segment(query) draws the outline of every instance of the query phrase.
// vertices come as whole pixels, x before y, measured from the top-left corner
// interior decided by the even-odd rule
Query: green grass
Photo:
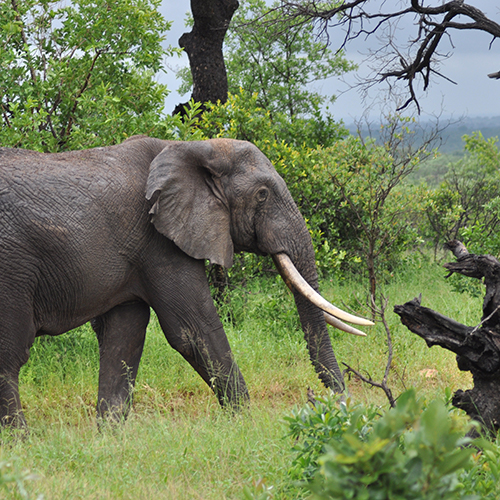
[[[291,442],[283,419],[294,407],[306,405],[308,386],[318,394],[326,394],[309,362],[291,295],[278,278],[254,282],[249,287],[234,289],[221,313],[235,357],[246,379],[251,397],[251,406],[236,416],[220,409],[213,394],[178,353],[169,347],[155,319],[150,324],[136,387],[134,406],[128,421],[121,427],[98,432],[95,421],[95,403],[97,392],[98,353],[97,342],[89,325],[57,338],[37,339],[28,362],[21,373],[21,398],[30,429],[30,435],[24,440],[6,440],[0,447],[0,467],[15,475],[29,472],[37,477],[24,480],[29,499],[43,493],[45,499],[224,499],[243,498],[243,488],[263,481],[275,489],[275,498],[295,498],[296,492],[284,489],[292,457]],[[470,375],[458,371],[454,355],[437,347],[427,348],[424,341],[407,330],[392,311],[394,304],[401,304],[423,293],[423,304],[466,324],[478,324],[483,299],[453,293],[444,280],[445,271],[432,263],[415,264],[402,276],[395,276],[383,290],[389,301],[387,316],[394,342],[394,365],[389,382],[395,396],[411,386],[428,399],[442,396],[445,388],[466,389],[471,386]],[[385,368],[387,347],[383,327],[378,324],[365,330],[369,336],[362,338],[331,330],[332,340],[339,362],[344,361],[379,381]],[[353,307],[361,314],[365,296],[359,283],[347,281],[340,285],[329,281],[322,284],[323,293],[337,305]],[[388,406],[382,391],[350,379],[347,384],[353,400]],[[0,485],[0,498],[21,498],[13,482],[8,493]]]

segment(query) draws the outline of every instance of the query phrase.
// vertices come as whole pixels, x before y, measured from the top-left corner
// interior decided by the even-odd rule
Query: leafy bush
[[[500,152],[496,144],[497,138],[485,139],[480,132],[463,136],[465,153],[464,158],[451,164],[444,181],[429,197],[426,209],[428,224],[424,232],[426,237],[433,242],[434,249],[452,239],[460,239],[473,253],[489,253],[496,256],[500,255],[500,239],[499,235],[500,217],[500,176],[498,168],[500,161]]]
[[[482,439],[477,442],[479,450],[472,457],[473,466],[469,469],[463,472],[460,478],[464,488],[464,492],[473,496],[475,495],[482,500],[495,500],[500,498],[500,465],[499,461],[500,451],[500,444],[497,436],[496,442],[492,442]]]
[[[401,395],[395,407],[379,416],[375,409],[356,406],[352,408],[334,399],[323,399],[313,408],[302,409],[287,419],[291,430],[290,434],[297,440],[294,448],[297,454],[290,470],[291,479],[301,478],[316,499],[355,499],[359,500],[394,499],[436,499],[479,498],[471,496],[460,480],[460,473],[472,467],[471,459],[474,449],[466,446],[472,441],[464,435],[469,427],[441,401],[435,400],[422,409],[422,405],[417,399],[414,391],[410,390]]]
[[[433,244],[435,256],[438,248],[451,240],[458,239],[464,243],[470,253],[489,254],[496,257],[500,256],[500,187],[500,176],[498,168],[500,161],[500,152],[496,144],[498,139],[494,138],[485,139],[479,131],[469,135],[463,135],[465,155],[462,159],[449,165],[449,170],[439,188],[430,192],[426,202],[426,222],[421,230],[425,239]],[[484,294],[483,285],[479,281],[455,274],[449,278],[449,282],[453,290],[462,293],[467,293],[476,298]]]
[[[352,406],[349,400],[345,403],[340,400],[339,396],[331,396],[329,397],[318,397],[314,406],[306,406],[292,412],[292,417],[284,417],[290,429],[289,436],[296,440],[292,449],[297,454],[289,471],[291,478],[295,480],[311,480],[319,468],[318,459],[325,451],[325,447],[333,440],[339,441],[344,434],[348,431],[364,440],[372,429],[375,419],[379,416],[378,411],[375,407],[366,408],[361,405]]]

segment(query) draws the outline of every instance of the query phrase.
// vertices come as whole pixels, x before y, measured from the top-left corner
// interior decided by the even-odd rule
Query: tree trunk
[[[191,0],[191,9],[194,21],[193,30],[189,33],[184,33],[179,40],[179,44],[188,54],[193,82],[193,92],[191,98],[194,102],[202,103],[201,112],[205,109],[203,104],[208,102],[215,103],[219,101],[226,103],[228,90],[227,75],[222,50],[224,38],[233,15],[239,6],[238,0]],[[223,266],[215,265],[215,273],[217,277],[217,294],[216,299],[218,303],[222,302],[227,280],[227,274]],[[188,103],[181,103],[175,107],[173,114],[179,113],[183,116]]]
[[[500,428],[500,262],[492,256],[469,254],[464,245],[455,240],[445,246],[455,254],[458,262],[445,264],[450,273],[456,272],[466,276],[484,280],[486,292],[483,304],[483,316],[480,324],[475,327],[466,326],[420,305],[420,297],[403,305],[396,305],[394,310],[401,318],[402,323],[415,333],[423,338],[429,347],[437,345],[456,353],[458,368],[463,371],[469,371],[473,374],[474,388],[468,391],[456,390],[452,400],[453,405],[462,409],[472,418],[480,422],[485,428],[495,434]]]
[[[191,0],[191,8],[194,21],[192,32],[183,34],[179,40],[180,47],[184,48],[189,57],[191,73],[193,80],[193,92],[191,98],[196,102],[204,103],[209,102],[215,103],[219,100],[224,103],[227,99],[228,88],[226,71],[222,51],[223,41],[231,19],[239,4],[237,0]],[[176,105],[174,112],[184,114],[184,107],[187,103]]]

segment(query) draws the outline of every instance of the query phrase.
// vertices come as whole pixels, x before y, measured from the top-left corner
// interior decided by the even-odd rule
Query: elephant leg
[[[213,390],[222,406],[229,405],[235,407],[248,398],[248,391],[243,377],[234,359],[229,343],[214,305],[206,278],[203,263],[193,265],[191,259],[189,268],[182,268],[183,274],[171,280],[176,284],[175,294],[164,294],[167,286],[156,283],[151,288],[155,292],[151,300],[152,306],[156,313],[163,331],[170,345],[182,355]]]
[[[112,421],[119,421],[126,418],[132,402],[132,394],[143,349],[146,331],[150,316],[149,306],[143,302],[135,302],[118,305],[103,315],[92,320],[91,324],[98,338],[100,355],[99,386],[98,394],[97,413],[99,419],[105,418]]]
[[[190,364],[214,392],[221,406],[239,407],[242,402],[249,399],[248,391],[243,377],[235,361],[228,341],[222,325],[218,326],[206,323],[199,324],[195,327],[185,324],[180,318],[170,319],[166,325],[160,312],[159,319],[166,337],[172,347],[178,351]]]
[[[3,369],[0,375],[0,421],[2,426],[7,427],[21,428],[26,426],[26,421],[21,406],[18,387],[18,373],[4,373]]]
[[[26,422],[21,405],[18,385],[20,368],[29,360],[29,351],[35,337],[35,327],[31,319],[26,314],[26,309],[18,314],[9,315],[11,321],[6,321],[4,317],[0,327],[0,422],[2,426],[18,428],[26,427]]]

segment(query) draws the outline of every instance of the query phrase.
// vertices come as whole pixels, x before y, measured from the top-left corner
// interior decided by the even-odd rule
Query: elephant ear
[[[170,239],[187,254],[196,259],[207,259],[212,263],[230,267],[233,262],[233,244],[230,233],[230,215],[227,200],[222,189],[221,177],[229,173],[231,165],[232,146],[230,140],[215,139],[206,141],[170,142],[151,163],[146,192],[146,199],[156,199],[150,212],[154,226],[162,234]]]

